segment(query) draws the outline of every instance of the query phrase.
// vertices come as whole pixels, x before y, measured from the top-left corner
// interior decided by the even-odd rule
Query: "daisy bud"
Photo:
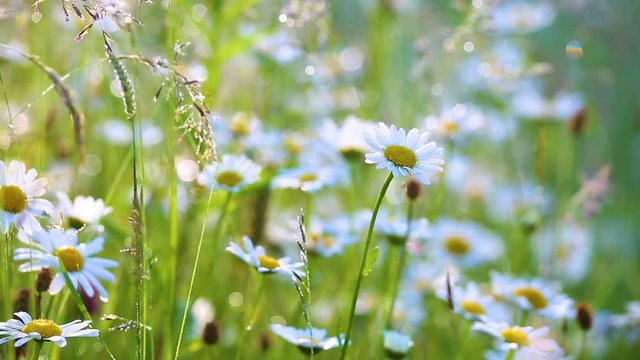
[[[260,335],[259,340],[259,348],[261,352],[265,352],[269,349],[271,344],[271,340],[267,332],[264,332]]]
[[[422,197],[423,189],[421,183],[414,178],[412,176],[407,182],[405,186],[405,194],[408,199],[414,201],[419,199]]]
[[[206,323],[202,335],[202,339],[205,344],[209,345],[213,345],[217,343],[220,338],[221,333],[221,329],[219,323],[214,320]]]
[[[568,123],[569,131],[575,136],[579,136],[582,132],[587,119],[587,114],[586,109],[583,108],[574,114]]]
[[[30,290],[26,288],[24,288],[19,290],[18,296],[15,301],[14,304],[14,312],[28,311],[29,300],[30,296]]]
[[[593,320],[593,311],[589,303],[585,302],[581,302],[576,305],[576,321],[580,328],[584,330],[584,331],[588,331],[592,326]]]
[[[44,292],[48,291],[53,278],[53,274],[49,268],[43,268],[38,272],[36,280],[36,288],[37,292]]]

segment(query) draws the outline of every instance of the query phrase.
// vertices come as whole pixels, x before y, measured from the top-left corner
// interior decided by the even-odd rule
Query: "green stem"
[[[43,341],[35,341],[35,345],[32,351],[30,358],[30,360],[38,360],[38,358],[44,343]]]
[[[236,360],[240,359],[244,349],[247,347],[244,341],[246,334],[252,330],[260,307],[265,280],[266,274],[259,273],[260,280],[259,281],[258,290],[256,291],[255,300],[253,304],[253,309],[247,311],[246,314],[247,315],[251,314],[249,319],[246,315],[243,324],[247,324],[240,332],[237,344],[236,355]]]
[[[513,360],[515,357],[515,349],[509,349],[505,356],[504,360]]]
[[[377,215],[382,201],[393,178],[393,174],[389,173],[375,203],[369,226],[363,254],[359,269],[359,272],[350,307],[350,312],[348,324],[344,342],[342,347],[341,360],[345,359],[348,347],[355,314],[355,308],[363,277],[364,277],[364,270],[371,241],[374,227]]]
[[[201,252],[207,221],[206,217],[208,216],[213,195],[214,190],[212,188],[209,193],[205,214],[205,218],[202,226],[197,248],[196,255],[190,281],[185,307],[182,318],[176,349],[174,360],[178,360],[180,348],[181,345],[185,327],[192,292]],[[221,220],[219,217],[219,223]]]

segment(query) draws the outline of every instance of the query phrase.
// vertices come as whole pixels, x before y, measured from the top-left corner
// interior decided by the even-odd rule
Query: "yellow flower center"
[[[457,122],[450,119],[447,119],[443,121],[442,125],[442,129],[445,133],[450,135],[458,132],[460,128],[460,126]]]
[[[530,344],[530,340],[526,332],[519,328],[515,327],[510,327],[501,331],[500,335],[504,340],[505,342],[512,343],[516,344],[520,346],[526,346]]]
[[[514,295],[519,296],[525,297],[534,309],[541,309],[547,307],[548,302],[544,294],[539,290],[535,288],[531,287],[520,287],[522,288],[517,288],[513,290]]]
[[[27,334],[35,332],[39,334],[44,338],[48,338],[54,336],[60,336],[62,333],[62,329],[55,323],[51,320],[45,319],[35,319],[25,325],[21,330],[22,332]]]
[[[460,307],[465,311],[470,314],[475,315],[482,315],[486,313],[485,309],[484,308],[479,302],[472,300],[464,300],[460,302]]]
[[[79,230],[86,226],[87,224],[85,221],[79,218],[75,217],[69,217],[68,219],[68,223],[70,227],[74,229]]]
[[[406,147],[401,145],[392,145],[385,147],[383,153],[384,157],[395,165],[401,167],[406,167],[413,168],[417,163],[417,159],[416,155],[413,151]]]
[[[233,171],[222,171],[216,175],[216,181],[221,185],[228,187],[235,187],[243,180],[243,176],[237,172]]]
[[[250,130],[249,121],[246,114],[238,114],[232,119],[229,125],[230,130],[237,136],[246,136]]]
[[[82,270],[84,264],[84,260],[82,256],[78,250],[73,246],[68,245],[57,248],[53,253],[58,257],[59,261],[63,264],[66,270],[70,272],[76,272]]]
[[[25,192],[19,187],[15,185],[8,185],[0,187],[0,208],[5,211],[11,213],[16,214],[21,212],[26,209],[27,205],[27,198]]]
[[[284,138],[284,142],[283,147],[284,145],[285,150],[292,154],[298,154],[302,151],[302,146],[299,141],[295,138],[291,136],[288,136]]]
[[[317,175],[313,173],[308,173],[299,176],[298,180],[303,183],[310,182],[317,180]]]
[[[455,235],[449,237],[444,240],[444,246],[449,253],[456,255],[463,255],[469,252],[470,249],[470,245],[466,238],[461,236]]]
[[[260,266],[266,268],[270,270],[274,270],[278,268],[280,266],[278,260],[272,257],[264,255],[259,255],[258,258]]]

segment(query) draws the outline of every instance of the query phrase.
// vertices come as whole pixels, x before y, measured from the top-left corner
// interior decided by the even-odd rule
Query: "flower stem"
[[[513,360],[515,357],[515,349],[509,349],[505,356],[504,360]]]
[[[355,312],[356,304],[362,280],[364,276],[364,268],[366,264],[368,252],[370,245],[377,215],[382,201],[393,178],[393,174],[389,173],[375,203],[369,226],[363,254],[359,269],[358,276],[354,290],[350,307],[350,312],[348,324],[344,342],[342,347],[341,360],[345,359],[349,343]]]
[[[246,315],[243,324],[247,323],[246,327],[240,330],[239,338],[237,342],[236,359],[240,359],[243,351],[246,347],[244,340],[246,333],[247,333],[253,330],[253,325],[255,322],[261,303],[262,294],[263,292],[266,274],[258,274],[260,278],[258,288],[256,292],[255,299],[253,303],[253,309],[246,312],[245,315],[251,314],[249,319]]]
[[[35,341],[35,345],[33,349],[31,355],[29,359],[32,360],[37,360],[38,358],[44,343],[43,341]]]

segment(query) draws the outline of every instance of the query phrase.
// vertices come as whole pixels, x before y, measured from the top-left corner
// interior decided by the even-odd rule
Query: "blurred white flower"
[[[328,350],[334,348],[339,347],[340,343],[344,341],[343,335],[331,337],[327,337],[327,330],[316,328],[306,328],[302,329],[276,324],[271,324],[269,327],[272,332],[281,337],[290,343],[297,346],[301,350],[306,353],[310,353],[312,348],[314,353],[316,353],[322,350]]]
[[[503,253],[502,243],[499,237],[480,225],[472,222],[454,220],[447,218],[441,218],[434,222],[431,227],[432,239],[430,243],[431,248],[429,254],[433,259],[442,264],[455,265],[465,268],[471,267],[497,259]]]
[[[547,337],[550,328],[544,327],[536,329],[531,327],[511,326],[505,322],[474,322],[472,329],[484,332],[490,334],[500,341],[499,347],[502,351],[515,350],[515,359],[521,360],[528,359],[526,360],[541,359],[558,360],[563,358],[563,352],[557,342]]]
[[[505,2],[491,9],[490,18],[491,25],[499,32],[504,33],[527,33],[536,31],[546,27],[552,24],[555,18],[556,10],[552,4],[545,2],[536,2],[517,1],[513,2]]]
[[[248,236],[243,236],[243,244],[244,248],[234,242],[230,242],[226,249],[226,250],[234,255],[260,272],[267,274],[275,273],[287,275],[291,275],[295,272],[299,276],[304,276],[304,272],[298,269],[305,265],[301,262],[292,263],[290,258],[286,257],[277,259],[267,255],[264,247],[260,245],[254,246],[252,241]]]
[[[59,325],[48,319],[33,319],[27,312],[18,312],[14,314],[18,319],[11,319],[5,322],[0,322],[0,336],[6,336],[0,339],[0,345],[15,339],[14,347],[18,347],[22,346],[31,340],[54,343],[59,347],[65,347],[67,344],[67,338],[76,337],[99,337],[99,330],[95,329],[85,329],[90,325],[91,321],[84,321],[76,320],[66,324]]]
[[[536,232],[531,239],[531,243],[532,251],[538,254],[538,258],[541,270],[546,275],[572,282],[577,282],[582,280],[587,274],[591,263],[592,243],[589,232],[581,225],[571,220],[566,220],[561,223],[543,228]]]
[[[95,199],[90,196],[76,196],[72,202],[67,194],[58,192],[56,195],[58,199],[58,205],[57,209],[61,218],[60,220],[64,220],[68,223],[69,227],[79,230],[86,226],[91,226],[98,227],[101,218],[106,215],[112,212],[112,208],[105,205],[102,199]],[[97,230],[101,230],[99,227]]]
[[[261,167],[256,164],[243,155],[234,155],[224,154],[219,163],[212,163],[206,166],[199,175],[197,179],[198,183],[207,187],[217,189],[222,189],[231,192],[238,192],[243,188],[260,180]]]

